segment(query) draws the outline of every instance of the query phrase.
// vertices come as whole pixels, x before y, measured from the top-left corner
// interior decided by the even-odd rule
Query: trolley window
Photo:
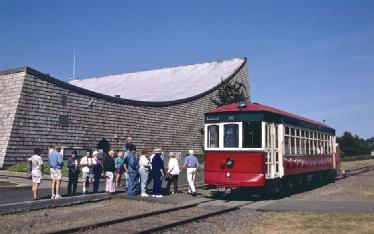
[[[243,122],[243,131],[242,135],[243,135],[242,147],[245,148],[261,148],[262,146],[261,141],[262,133],[261,128],[262,130],[262,126],[261,122]]]
[[[239,147],[239,125],[237,124],[225,124],[224,127],[224,147],[227,148],[235,148]]]
[[[211,125],[209,126],[208,127],[208,132],[207,141],[208,139],[207,146],[209,148],[219,148],[219,125]]]

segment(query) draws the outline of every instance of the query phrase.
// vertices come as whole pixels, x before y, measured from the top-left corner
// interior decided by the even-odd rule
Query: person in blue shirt
[[[191,196],[196,196],[196,190],[194,185],[195,177],[199,169],[199,164],[198,160],[196,156],[194,156],[194,152],[193,150],[189,150],[189,154],[185,159],[184,164],[184,168],[188,169],[187,170],[187,179],[189,186],[189,187],[188,193],[193,195]]]
[[[138,173],[139,165],[138,161],[135,154],[136,152],[136,147],[133,145],[131,145],[129,149],[128,157],[126,158],[127,160],[127,171],[129,176],[128,185],[128,195],[131,196],[135,196],[136,190],[135,192],[136,188],[137,179],[139,175]]]
[[[48,157],[48,161],[50,166],[50,173],[52,181],[51,188],[52,196],[51,194],[51,199],[57,199],[62,197],[59,193],[62,175],[61,171],[63,164],[63,155],[59,152],[61,151],[61,147],[59,146],[55,146],[53,152],[49,153]]]

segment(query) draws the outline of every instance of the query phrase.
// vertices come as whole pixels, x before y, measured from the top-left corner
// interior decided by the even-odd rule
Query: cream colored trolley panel
[[[280,166],[280,154],[279,145],[280,147],[279,140],[279,136],[278,125],[277,125],[273,123],[265,123],[264,131],[265,133],[265,141],[266,163],[266,179],[271,179],[275,178],[280,177],[281,173]]]
[[[279,124],[278,126],[277,124],[278,134],[278,150],[277,148],[278,154],[278,162],[279,172],[279,176],[281,179],[284,175],[284,162],[283,158],[284,146],[284,126],[283,124]]]

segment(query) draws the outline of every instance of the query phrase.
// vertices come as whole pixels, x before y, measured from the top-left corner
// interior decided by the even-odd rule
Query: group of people
[[[93,192],[98,192],[101,177],[104,176],[106,180],[105,192],[114,193],[117,187],[121,186],[122,176],[124,176],[124,181],[123,185],[127,190],[128,196],[136,196],[138,192],[137,188],[140,187],[140,196],[144,197],[148,197],[146,189],[147,185],[153,180],[153,191],[152,196],[157,197],[164,197],[161,193],[161,187],[163,179],[167,181],[166,192],[169,193],[171,185],[174,187],[173,194],[178,192],[178,182],[179,174],[185,169],[187,173],[187,179],[189,186],[189,193],[196,197],[196,190],[194,184],[195,177],[199,169],[199,163],[192,149],[184,160],[184,164],[180,166],[175,153],[169,153],[170,158],[166,169],[162,156],[163,154],[161,149],[155,149],[151,152],[143,148],[139,153],[131,138],[128,138],[125,147],[124,151],[115,152],[110,150],[101,154],[97,151],[87,151],[86,155],[79,160],[76,151],[73,151],[67,162],[67,166],[69,170],[68,195],[75,195],[80,174],[82,175],[83,189],[83,194],[87,193],[91,183]],[[64,165],[63,157],[61,153],[61,147],[56,146],[53,152],[49,153],[48,160],[50,167],[50,173],[52,182],[51,187],[51,199],[57,199],[61,197],[60,192],[60,186],[62,175],[61,170]],[[38,186],[42,182],[44,165],[41,156],[41,150],[36,148],[33,156],[29,159],[33,184],[32,189],[34,201],[38,199]]]

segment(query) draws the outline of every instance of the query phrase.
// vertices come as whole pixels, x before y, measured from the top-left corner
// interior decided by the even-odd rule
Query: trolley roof
[[[277,123],[285,123],[304,127],[318,130],[325,131],[335,134],[335,130],[327,125],[304,117],[294,114],[275,108],[269,106],[263,105],[256,103],[246,103],[246,106],[241,108],[235,103],[223,106],[211,110],[206,114],[206,122],[213,122],[234,121],[256,120],[258,121],[262,120],[273,121]],[[250,116],[253,118],[248,118],[245,113],[257,114]],[[214,116],[221,116],[221,118],[214,118]]]

